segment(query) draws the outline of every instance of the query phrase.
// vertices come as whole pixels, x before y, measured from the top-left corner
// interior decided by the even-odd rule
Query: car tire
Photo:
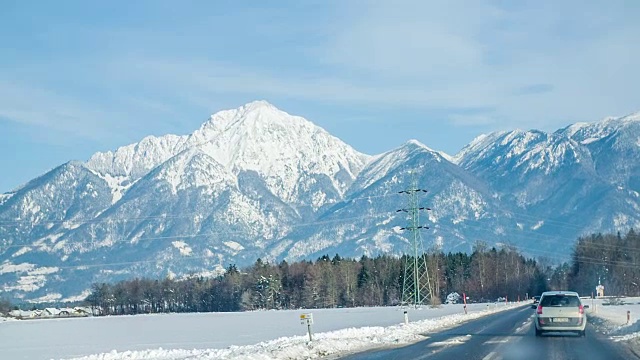
[[[580,336],[582,337],[586,337],[586,332],[587,331],[583,330],[581,331],[580,332]]]
[[[542,331],[537,328],[535,328],[535,333],[536,337],[540,337],[542,335]]]

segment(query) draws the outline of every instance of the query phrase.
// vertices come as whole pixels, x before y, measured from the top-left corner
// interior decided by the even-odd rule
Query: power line
[[[597,258],[580,255],[572,255],[570,259],[575,259],[580,260],[583,262],[589,263],[597,265],[616,265],[626,267],[640,267],[640,264],[629,264],[629,262],[620,260],[605,260],[601,258]],[[513,248],[520,251],[522,253],[537,254],[544,257],[553,258],[557,260],[562,260],[567,261],[566,257],[558,255],[557,251],[549,250],[543,250],[538,248],[534,248],[521,245],[510,244],[504,247]]]
[[[399,229],[411,231],[412,236],[410,252],[411,256],[407,256],[405,262],[405,268],[403,280],[402,305],[413,305],[417,307],[428,303],[439,295],[434,293],[429,274],[429,269],[427,265],[427,260],[424,255],[424,248],[421,237],[419,233],[419,229],[428,229],[428,226],[424,226],[420,225],[419,216],[419,211],[428,209],[429,208],[419,206],[418,194],[428,192],[417,187],[417,181],[413,172],[410,172],[411,178],[411,187],[405,190],[400,191],[399,194],[406,194],[408,197],[408,204],[407,208],[397,210],[397,212],[404,212],[409,214],[410,224]]]
[[[179,215],[164,214],[136,217],[101,217],[103,213],[98,214],[96,218],[55,220],[48,220],[35,222],[35,225],[51,225],[68,223],[69,224],[77,227],[88,224],[93,224],[115,222],[121,222],[138,221],[160,219],[176,219],[193,218],[193,216],[202,214],[201,211],[194,211],[190,212],[183,212]],[[331,206],[335,206],[343,203],[360,201],[361,200],[369,200],[395,196],[397,193],[388,193],[388,194],[364,196],[354,198],[329,204]],[[0,226],[5,225],[24,224],[24,223],[34,225],[33,220],[21,219],[15,219],[13,220],[0,220]]]
[[[218,232],[213,232],[193,234],[184,234],[168,236],[145,237],[136,239],[126,238],[111,240],[110,244],[135,241],[140,242],[144,241],[165,240],[169,239],[174,240],[180,240],[186,238],[211,237],[219,235],[244,235],[248,231],[222,231]],[[314,226],[344,221],[345,220],[355,220],[393,215],[392,211],[384,213],[378,213],[362,216],[304,223],[291,225],[291,228],[307,226]],[[638,251],[638,248],[620,246],[616,247],[606,244],[592,243],[592,246],[607,249],[634,251]],[[47,244],[16,244],[1,246],[2,249],[17,248],[41,248]],[[557,242],[558,238],[551,235],[540,234],[529,231],[539,237],[548,237],[538,240],[546,243]],[[529,253],[533,253],[544,254],[544,251],[536,248],[517,246]],[[492,235],[494,234],[491,230],[484,227],[465,224],[469,228],[474,228],[479,231],[488,232]],[[565,260],[566,256],[558,256],[556,251],[548,251],[553,256],[545,255],[557,259]],[[510,234],[510,238],[515,238],[524,237],[529,240],[528,234],[516,234]],[[437,224],[437,230],[446,232],[447,227],[442,224]],[[79,245],[90,244],[90,241],[72,243]],[[447,232],[455,237],[457,235],[452,232]],[[575,242],[576,238],[566,239]],[[429,228],[426,226],[421,226],[418,228]],[[405,230],[408,228],[399,228]]]
[[[58,266],[49,266],[61,269],[73,269],[96,268],[115,266],[123,266],[149,263],[150,264],[154,264],[159,261],[163,261],[167,263],[204,259],[211,258],[204,254],[203,256],[189,256],[177,258],[167,259],[141,260],[126,262],[116,262],[97,264],[80,265]],[[579,256],[575,258],[585,263],[597,265],[616,265],[628,268],[640,268],[640,264],[631,264],[627,262],[621,261],[604,260],[600,258],[596,258],[584,256]],[[531,253],[550,258],[565,260],[565,259],[557,255],[557,251],[545,250],[518,245],[509,244],[507,247],[516,249],[522,252],[520,255],[525,255],[522,253]],[[174,238],[172,237],[162,237],[165,238]],[[424,254],[424,252],[420,252],[420,254]]]
[[[535,240],[539,243],[542,243],[546,246],[557,246],[558,240],[563,241],[572,242],[573,245],[577,244],[578,239],[583,237],[575,238],[567,238],[559,237],[554,235],[538,233],[530,230],[520,230],[523,232],[521,233],[514,232],[509,234],[509,238],[514,239]],[[600,248],[604,250],[609,249],[614,250],[621,249],[625,249],[629,251],[640,251],[640,249],[633,247],[619,245],[617,246],[592,242],[592,246]],[[492,236],[495,236],[493,229],[487,228],[485,226],[475,225],[468,223],[464,227],[488,233]],[[439,223],[435,230],[440,231],[445,231],[445,229],[453,229],[451,225]],[[448,232],[453,235],[457,235],[453,232]],[[557,251],[553,251],[554,254],[557,254]],[[473,222],[480,223],[477,221],[470,221]],[[535,236],[533,239],[531,235]]]
[[[127,238],[111,239],[110,244],[136,241],[134,242],[161,240],[173,239],[178,240],[185,238],[212,237],[219,235],[244,235],[248,234],[248,230],[239,231],[223,230],[214,232],[198,233],[184,234],[165,236],[152,236],[135,239],[136,238]],[[351,217],[345,217],[328,220],[317,221],[287,225],[287,227],[294,228],[317,226],[350,220],[357,220],[371,218],[376,218],[396,213],[394,212],[382,212],[378,213]],[[42,244],[13,244],[4,246],[0,245],[0,249],[31,247],[41,247]],[[91,244],[95,242],[87,240],[87,241],[74,242],[73,244]],[[46,238],[41,238],[40,241],[46,241]]]
[[[124,238],[109,240],[110,244],[135,241],[138,242],[146,241],[165,240],[169,239],[174,240],[180,240],[186,238],[211,237],[219,235],[242,235],[247,234],[247,231],[220,231],[218,232],[212,232],[193,234],[184,234],[168,236],[143,237],[138,239]],[[349,220],[355,220],[393,215],[392,211],[384,213],[378,213],[362,216],[304,223],[291,225],[292,228],[307,226],[315,226]],[[613,250],[640,251],[640,249],[633,247],[616,246],[592,242],[591,246],[601,248],[605,250]],[[16,244],[0,246],[4,250],[11,248],[39,248],[46,247],[46,244],[41,243],[39,244]],[[546,243],[556,243],[558,238],[551,235],[540,234],[529,231],[539,237],[538,241]],[[493,231],[484,227],[466,224],[466,227],[489,233],[494,236]],[[545,251],[536,248],[517,246],[529,253],[534,253],[543,254]],[[567,256],[558,256],[556,251],[548,251],[553,256],[545,255],[556,259],[567,260]],[[510,234],[510,238],[521,238],[530,239],[526,233],[522,234]],[[446,228],[449,226],[443,226],[443,224],[437,224],[436,230],[447,233]],[[91,243],[90,241],[74,242],[73,245],[87,245]],[[458,235],[453,232],[447,232],[455,237]],[[568,241],[577,241],[573,238],[567,238]],[[426,226],[421,226],[418,228],[429,228]],[[400,228],[406,230],[406,228]]]
[[[286,225],[291,228],[297,228],[307,226],[316,226],[348,220],[358,220],[392,215],[404,209],[393,212],[379,212],[361,216],[346,218],[338,218],[327,220]],[[247,234],[247,231],[222,231],[218,232],[214,232],[168,236],[147,237],[136,239],[134,241],[147,241],[173,239],[178,240],[186,238],[192,238],[231,234],[238,235],[242,235]],[[542,239],[538,240],[547,243],[556,242],[558,237],[551,235],[542,234],[527,230],[522,230],[523,234],[515,233],[510,234],[511,238],[526,237],[528,232]],[[546,251],[535,248],[520,246],[514,246],[517,248],[525,251],[531,253],[558,259],[567,259],[557,255],[556,251]],[[160,218],[180,218],[189,217],[189,215],[169,216],[165,214],[160,215],[132,218],[121,218],[118,220],[129,221]],[[592,245],[604,249],[635,251],[640,251],[640,249],[633,247],[618,246],[606,244],[601,244],[593,242]],[[0,249],[5,250],[11,248],[39,248],[46,244],[16,244],[0,246]],[[349,201],[364,200],[370,200],[376,198],[383,198],[395,195],[397,193],[389,193],[387,194],[368,196],[364,196],[350,199]],[[466,219],[466,227],[474,228],[481,231],[494,233],[489,229],[481,226],[475,226],[469,223],[480,223],[478,220]],[[436,230],[446,232],[445,229],[448,227],[446,223],[436,223]],[[124,238],[110,241],[110,243],[130,242],[135,239]],[[572,227],[577,228],[579,227],[571,223],[559,221],[555,221],[555,223],[567,225],[567,227]],[[156,262],[157,260],[135,261],[127,264],[132,264],[150,262]],[[428,229],[428,226],[416,225],[414,230],[423,229]],[[516,214],[520,216],[531,218],[535,220],[539,220],[538,218],[523,214]],[[401,230],[410,230],[415,226],[411,225],[408,227],[400,227]],[[80,245],[90,243],[86,241],[72,243]],[[416,193],[426,193],[426,190],[416,189]],[[79,265],[74,267],[92,267],[96,265]],[[418,210],[430,210],[429,208],[423,207],[417,207]],[[568,238],[565,240],[576,242],[576,238]],[[406,190],[399,193],[410,194]],[[112,219],[108,219],[103,222],[112,222]],[[600,261],[599,259],[585,259],[587,260]],[[92,223],[93,219],[86,222]],[[114,264],[124,264],[126,263],[111,263]],[[449,233],[456,236],[454,232]],[[188,257],[194,259],[199,257]],[[181,258],[177,260],[183,260],[186,258]],[[59,222],[66,222],[67,220]]]
[[[166,259],[142,260],[126,262],[114,262],[98,264],[80,265],[56,266],[50,266],[58,269],[79,270],[89,268],[98,268],[114,266],[122,266],[142,264],[154,264],[159,262],[172,263],[203,259],[209,259],[210,257],[206,255],[200,256],[191,256],[178,258]],[[613,266],[617,265],[622,267],[631,268],[640,268],[640,264],[631,264],[627,262],[620,261],[602,260],[603,259],[584,256],[580,256],[576,258],[582,262],[597,265],[608,265]],[[552,257],[556,253],[552,251],[548,251],[530,248],[522,246],[510,245],[508,247],[522,251],[526,249],[530,252],[538,253],[539,255]],[[423,252],[418,255],[422,257]],[[523,256],[524,254],[520,253],[519,255]]]

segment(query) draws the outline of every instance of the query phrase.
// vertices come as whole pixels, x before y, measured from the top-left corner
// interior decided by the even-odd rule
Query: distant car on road
[[[583,310],[589,306],[581,303],[578,293],[567,291],[551,291],[542,293],[539,303],[531,307],[536,308],[535,323],[535,332],[536,336],[540,336],[545,332],[574,332],[581,336],[585,336],[585,330],[587,319]]]
[[[540,300],[541,296],[533,296],[533,304],[538,304]]]

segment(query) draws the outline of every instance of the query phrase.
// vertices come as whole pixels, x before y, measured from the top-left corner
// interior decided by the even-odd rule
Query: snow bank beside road
[[[583,300],[584,305],[590,305],[588,316],[596,319],[601,331],[609,335],[612,340],[618,342],[626,342],[636,353],[640,353],[640,297],[620,298],[625,303],[621,305],[603,305],[608,301],[603,299],[587,300]],[[627,323],[627,311],[629,311],[630,318]]]
[[[425,338],[425,333],[441,330],[461,323],[470,320],[523,305],[521,302],[507,305],[502,304],[490,306],[481,310],[471,311],[467,314],[453,314],[426,319],[405,324],[386,326],[368,326],[356,328],[349,328],[315,334],[312,342],[305,336],[284,337],[274,340],[261,342],[255,345],[233,346],[223,349],[195,349],[191,350],[179,349],[166,350],[161,348],[152,350],[111,352],[75,358],[75,360],[181,360],[240,359],[255,360],[278,359],[299,359],[304,358],[311,359],[342,355],[379,347],[401,345],[405,345]],[[434,315],[443,313],[437,309],[424,310]],[[375,308],[371,308],[371,321],[375,322]],[[456,306],[461,309],[461,304]]]

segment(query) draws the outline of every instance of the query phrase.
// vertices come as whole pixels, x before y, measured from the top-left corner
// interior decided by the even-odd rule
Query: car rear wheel
[[[542,335],[542,331],[537,328],[535,328],[535,335],[538,337]]]
[[[579,332],[579,335],[582,337],[586,337],[586,332],[587,331],[583,330]]]

